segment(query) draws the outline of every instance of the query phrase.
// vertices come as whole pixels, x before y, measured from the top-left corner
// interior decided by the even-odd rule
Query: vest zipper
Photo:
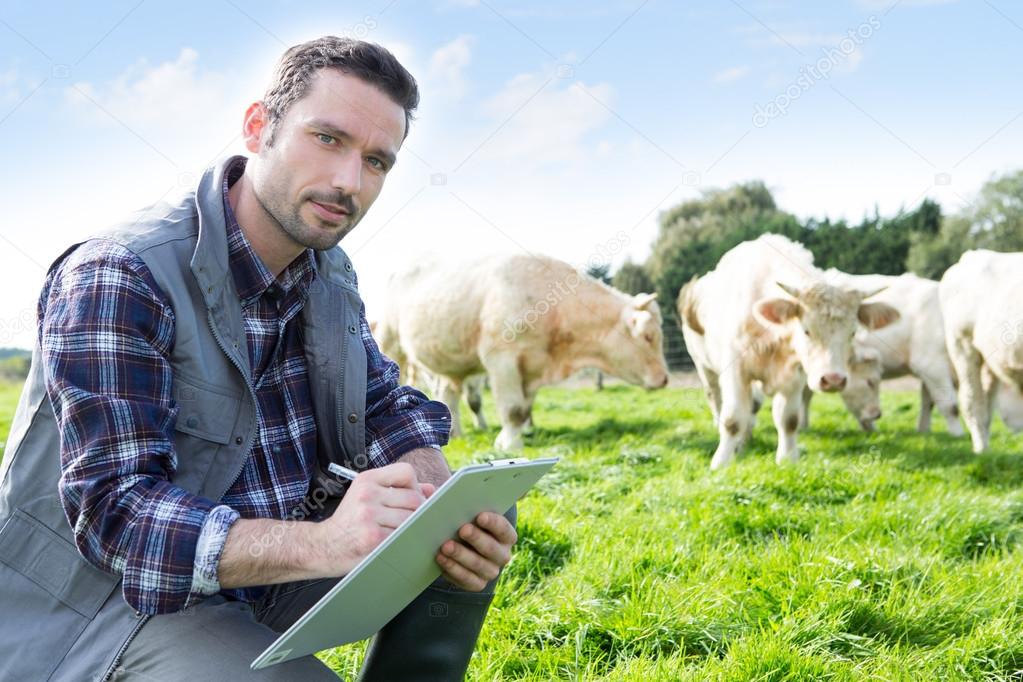
[[[142,615],[127,638],[118,651],[112,663],[103,677],[99,682],[108,682],[116,671],[129,645],[137,635],[143,625],[147,622],[151,615]]]
[[[258,430],[259,410],[259,404],[249,377],[245,373],[241,365],[228,351],[226,346],[221,337],[217,327],[208,314],[208,324],[212,332],[214,337],[224,354],[226,355],[242,376],[250,393],[255,410]],[[243,471],[247,457],[247,454],[251,448],[255,435],[255,431],[253,431],[244,449],[246,456],[241,459],[241,463],[227,487],[221,494],[222,497],[231,488]]]
[[[338,433],[339,443],[342,453],[347,454],[348,464],[358,464],[355,460],[359,453],[347,453],[343,437],[344,388],[345,374],[344,369],[346,366],[347,356],[351,335],[342,333],[342,338],[344,339],[339,366],[339,376],[337,384],[336,407],[336,420]],[[345,298],[343,290],[339,297],[342,307],[341,313],[343,313]],[[337,319],[344,319],[340,314]],[[365,468],[369,468],[367,460]]]

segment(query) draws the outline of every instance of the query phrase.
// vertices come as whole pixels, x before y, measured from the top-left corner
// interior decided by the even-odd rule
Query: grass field
[[[802,435],[803,459],[798,465],[779,469],[773,462],[774,437],[766,409],[746,453],[732,469],[712,474],[707,467],[717,437],[698,389],[669,389],[655,393],[617,385],[599,393],[590,388],[541,390],[535,413],[538,431],[527,440],[526,457],[557,455],[563,460],[519,506],[520,545],[500,587],[470,669],[469,680],[527,679],[691,680],[1023,680],[1023,439],[996,425],[990,454],[970,454],[968,439],[937,434],[915,434],[916,395],[906,392],[884,394],[884,417],[876,434],[862,434],[834,396],[815,399],[811,430]],[[454,466],[489,458],[496,428],[484,434],[467,427],[467,436],[445,449]],[[319,656],[347,678],[355,675],[365,645],[338,648]],[[4,439],[18,391],[0,390],[0,440]]]

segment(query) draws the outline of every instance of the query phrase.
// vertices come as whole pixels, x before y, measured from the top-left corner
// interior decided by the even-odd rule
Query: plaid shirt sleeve
[[[39,332],[48,394],[60,432],[61,474],[57,490],[80,553],[93,565],[123,577],[123,598],[138,612],[152,614],[176,611],[220,590],[215,570],[230,526],[239,515],[229,507],[196,496],[170,482],[178,464],[172,436],[178,411],[171,394],[172,369],[168,360],[172,348],[175,322],[173,312],[145,264],[135,254],[108,240],[90,240],[77,249],[47,277],[39,301]]]
[[[398,365],[380,351],[370,331],[363,304],[360,310],[361,339],[366,349],[368,365],[366,429],[367,449],[370,465],[376,467],[392,463],[411,450],[424,447],[439,449],[448,442],[450,427],[450,412],[443,403],[429,400],[426,395],[413,387],[400,385]]]

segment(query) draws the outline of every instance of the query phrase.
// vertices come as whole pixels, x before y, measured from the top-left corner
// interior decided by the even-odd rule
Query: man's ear
[[[800,304],[790,299],[780,298],[766,298],[758,301],[754,304],[753,311],[755,317],[761,322],[767,324],[781,325],[789,320],[800,316]]]
[[[245,113],[242,129],[242,135],[245,143],[246,149],[252,153],[257,154],[261,152],[263,147],[263,137],[268,129],[268,113],[265,106],[261,101],[251,103]]]

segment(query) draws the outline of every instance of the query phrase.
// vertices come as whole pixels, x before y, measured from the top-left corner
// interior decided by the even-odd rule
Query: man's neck
[[[228,189],[228,199],[242,232],[256,254],[275,278],[299,255],[305,250],[301,245],[296,243],[285,234],[274,218],[267,213],[254,194],[249,176],[245,173]]]

